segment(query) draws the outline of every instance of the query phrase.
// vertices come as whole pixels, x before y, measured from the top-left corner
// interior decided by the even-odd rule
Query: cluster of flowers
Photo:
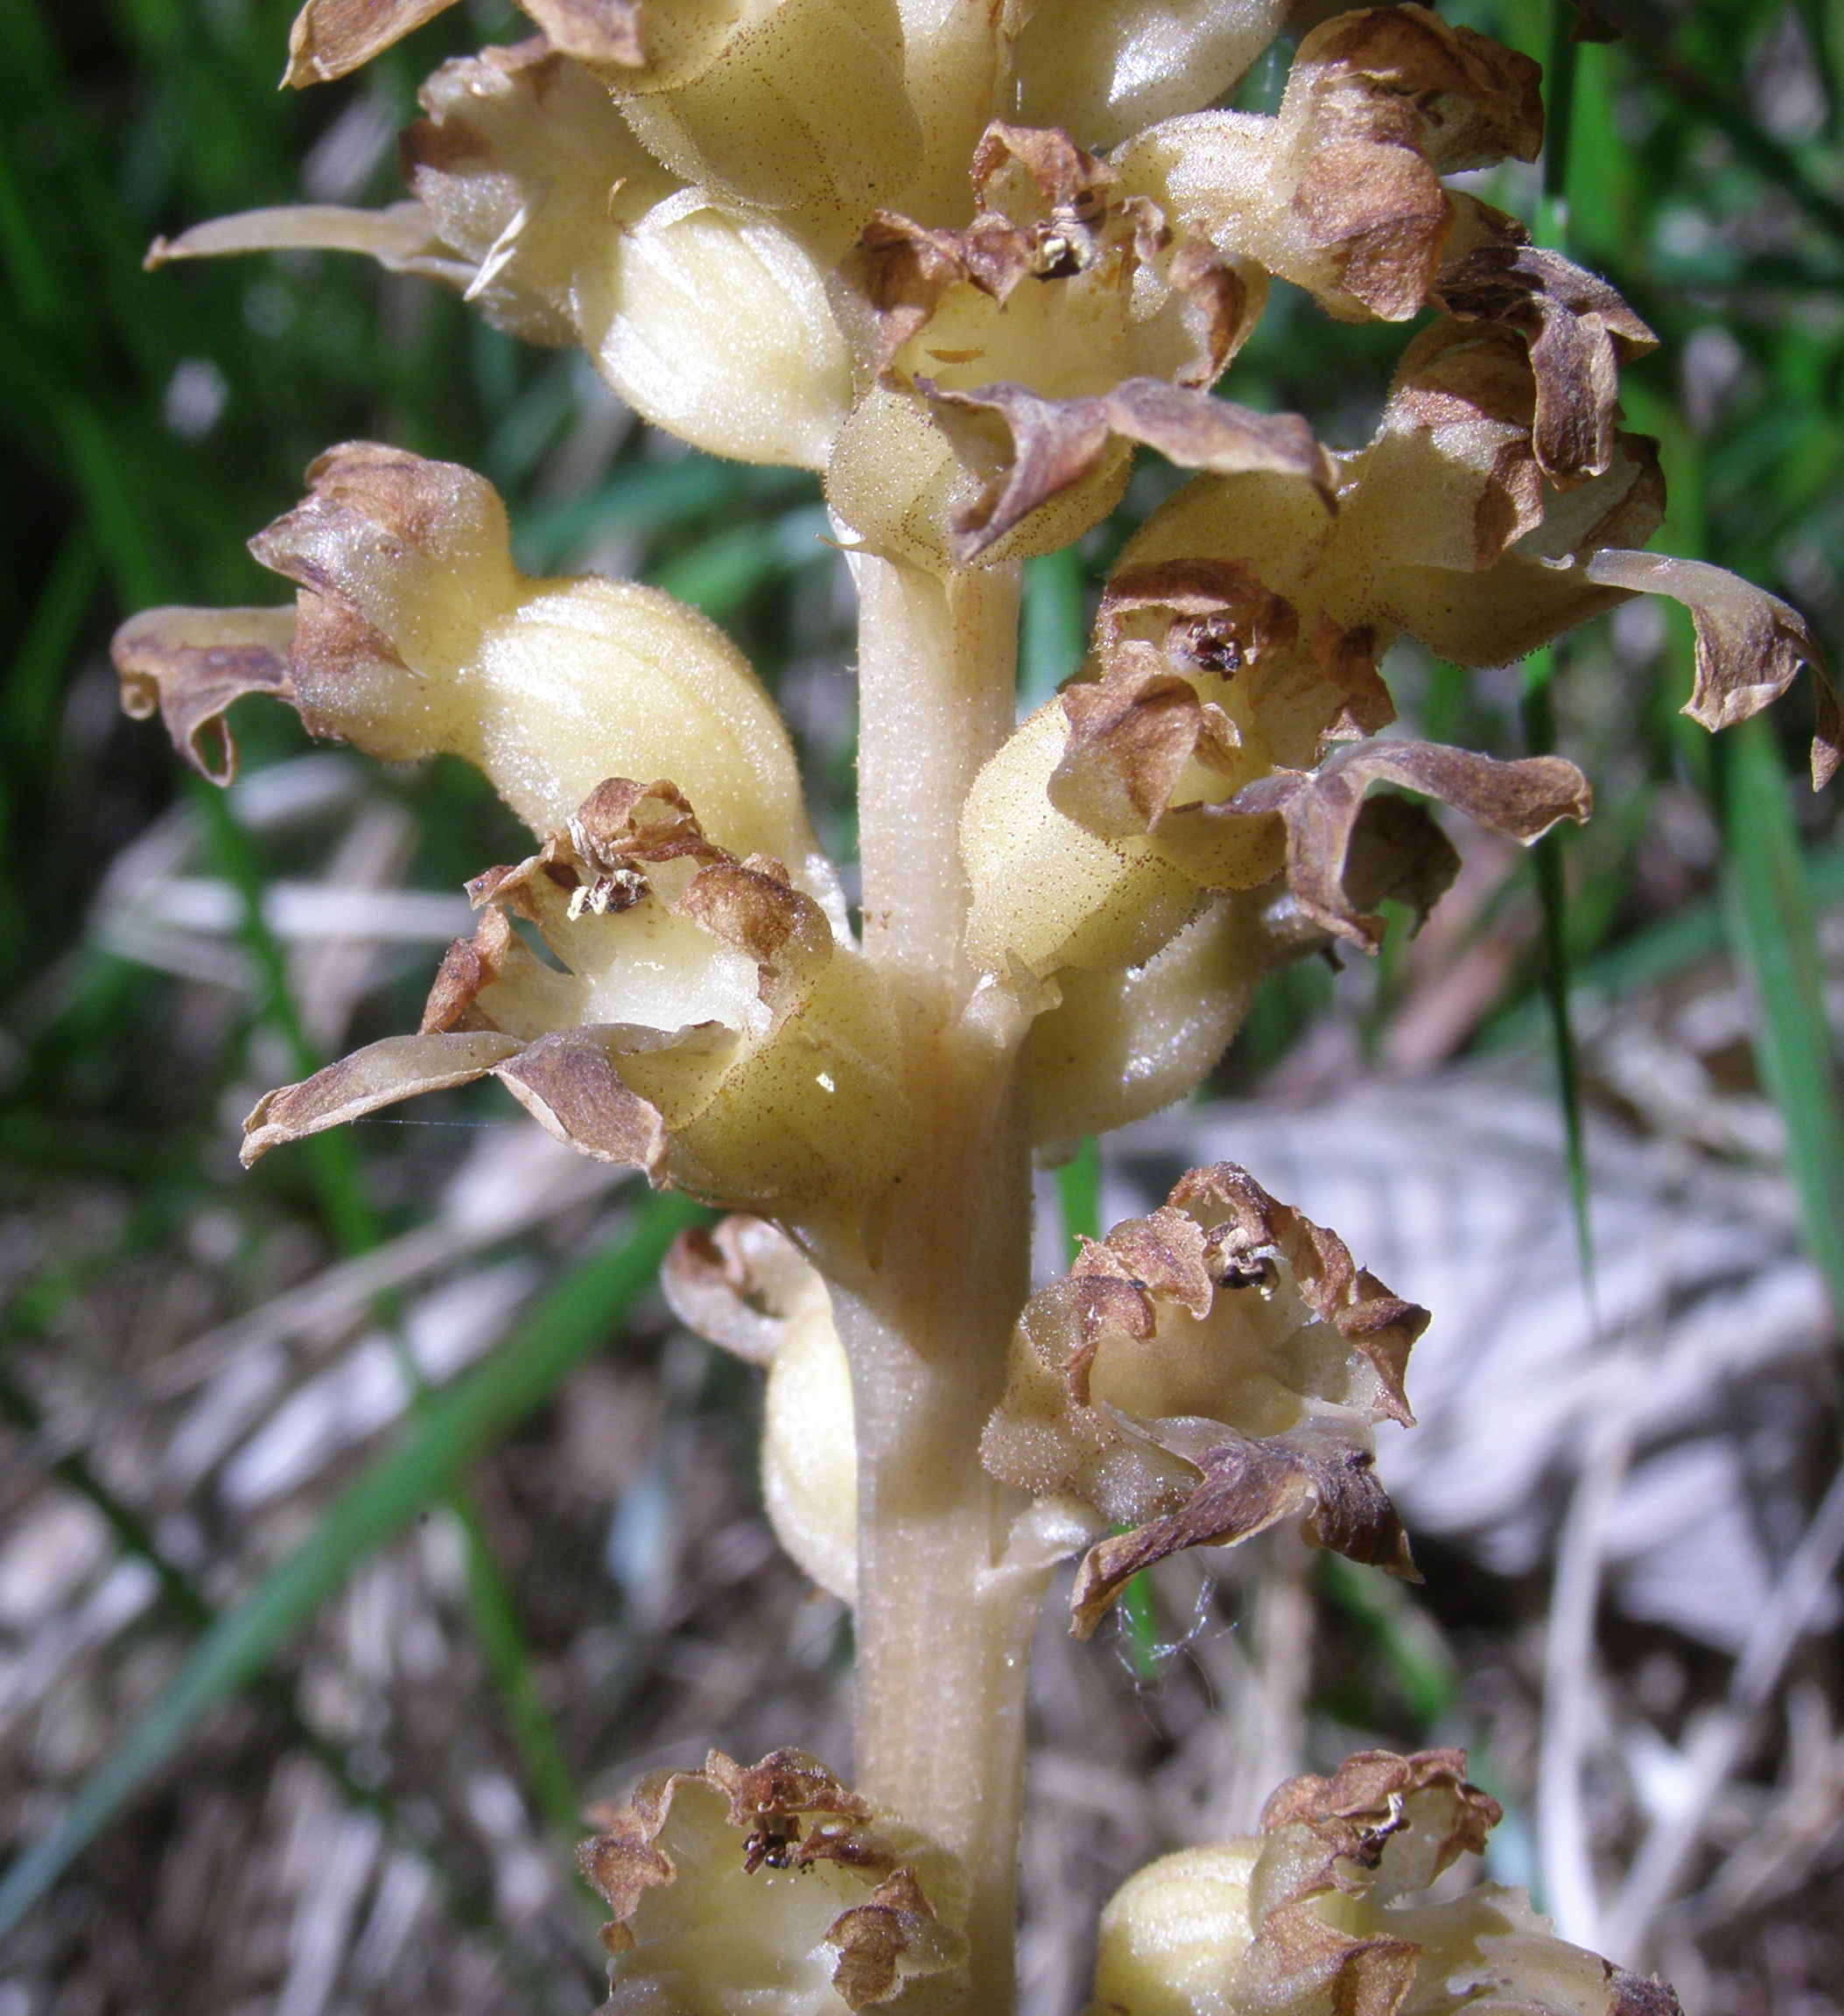
[[[1136,534],[1108,582],[1081,671],[985,762],[959,816],[965,943],[992,1028],[1011,1032],[1034,1144],[1110,1129],[1184,1095],[1221,1055],[1266,969],[1337,940],[1373,945],[1385,895],[1427,912],[1455,868],[1430,814],[1369,787],[1393,782],[1523,841],[1589,809],[1586,780],[1560,757],[1505,761],[1398,736],[1378,662],[1399,636],[1468,667],[1505,662],[1638,592],[1686,604],[1698,631],[1693,718],[1714,729],[1758,711],[1812,664],[1819,693],[1814,782],[1837,766],[1840,713],[1797,612],[1716,568],[1643,552],[1664,508],[1653,446],[1618,427],[1617,372],[1653,339],[1614,291],[1442,177],[1539,150],[1536,66],[1415,4],[1337,13],[1304,32],[1274,115],[1214,110],[1289,21],[1287,0],[522,0],[540,35],[441,66],[403,144],[410,197],[378,213],[310,206],[221,219],[155,248],[156,261],[255,249],[348,248],[461,290],[494,325],[544,345],[578,345],[640,415],[708,452],[818,471],[845,550],[939,584],[1068,545],[1115,506],[1140,446],[1195,472]],[[639,584],[522,575],[492,486],[463,469],[361,442],[320,458],[306,499],[252,542],[296,597],[273,609],[152,611],[117,637],[125,704],[163,716],[181,755],[221,782],[235,770],[225,710],[252,691],[289,702],[309,728],[394,761],[444,751],[474,761],[534,833],[535,851],[469,886],[481,922],[442,962],[418,1032],[375,1043],[256,1106],[245,1158],[408,1096],[490,1076],[572,1146],[747,1215],[681,1242],[668,1285],[688,1322],[771,1368],[764,1464],[770,1511],[796,1558],[848,1599],[855,1576],[852,1388],[820,1267],[869,1263],[878,1200],[901,1176],[918,1130],[891,976],[855,939],[838,872],[814,842],[789,737],[756,675],[712,624]],[[1352,1558],[1412,1573],[1406,1540],[1371,1467],[1371,1427],[1407,1418],[1402,1371],[1425,1314],[1389,1294],[1333,1236],[1223,1166],[1190,1172],[1160,1211],[1118,1228],[1025,1308],[981,1453],[991,1476],[1037,1501],[1019,1544],[1080,1548],[1073,1620],[1086,1635],[1132,1572],[1181,1547],[1231,1543],[1284,1520]],[[1098,2010],[1651,2010],[1659,1994],[1553,1941],[1502,1892],[1413,1909],[1385,1900],[1423,1886],[1496,1816],[1450,1754],[1364,1758],[1277,1794],[1263,1838],[1142,1871],[1104,1921]],[[804,1956],[777,2007],[952,2008],[963,1900],[951,1858],[869,1809],[811,1760],[785,1754],[650,1781],[590,1849],[586,1867],[617,1908],[612,2009],[708,2009]],[[1370,442],[1330,454],[1299,416],[1252,412],[1213,393],[1280,277],[1343,320],[1419,318]],[[295,27],[291,82],[339,77],[438,10],[445,0],[310,0]]]

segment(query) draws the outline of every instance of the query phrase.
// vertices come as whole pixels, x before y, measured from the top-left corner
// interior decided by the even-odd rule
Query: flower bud
[[[761,1485],[765,1511],[785,1550],[813,1580],[849,1604],[856,1595],[857,1492],[855,1430],[849,1366],[833,1323],[825,1281],[785,1236],[760,1219],[731,1216],[712,1231],[698,1228],[679,1236],[662,1272],[663,1287],[676,1315],[709,1340],[768,1368],[761,1450]]]
[[[642,1780],[628,1803],[603,1815],[604,1830],[580,1850],[582,1872],[615,1914],[602,1936],[609,1956],[610,1992],[603,2016],[730,2016],[740,2008],[772,2008],[781,2016],[831,2016],[873,2010],[893,2016],[950,2016],[965,1992],[967,1880],[957,1858],[912,1827],[880,1816],[810,1756],[782,1749],[747,1768],[713,1750],[701,1770],[657,1771]]]
[[[1193,1090],[1215,1066],[1241,1025],[1266,964],[1268,947],[1256,904],[1240,897],[1210,905],[1143,964],[1112,972],[1064,971],[1055,982],[1060,1001],[1034,1020],[1025,1043],[1022,1065],[1031,1140],[1055,1154],[1083,1136],[1104,1133],[1170,1105]]]

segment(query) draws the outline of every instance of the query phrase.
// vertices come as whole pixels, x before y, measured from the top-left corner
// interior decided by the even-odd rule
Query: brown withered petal
[[[1119,178],[1114,167],[1079,146],[1067,131],[1056,127],[1034,127],[996,120],[989,123],[974,150],[970,176],[982,210],[1006,206],[999,199],[996,186],[1013,163],[1034,182],[1044,213],[1084,224],[1097,220]]]
[[[143,612],[120,626],[111,643],[111,654],[119,677],[121,705],[132,718],[145,719],[158,710],[176,751],[191,767],[214,784],[228,785],[236,775],[238,750],[225,722],[226,710],[238,699],[254,692],[293,700],[289,654],[296,626],[293,609],[195,609],[168,607]]]
[[[424,1034],[492,1026],[474,1009],[478,995],[496,980],[515,937],[504,910],[487,908],[472,937],[451,942],[424,1005],[418,1033]]]
[[[1117,441],[1151,446],[1178,466],[1222,474],[1259,470],[1305,477],[1331,509],[1335,479],[1329,461],[1305,420],[1295,415],[1256,413],[1195,388],[1136,376],[1100,395],[1058,400],[1043,396],[1018,383],[1001,382],[968,392],[949,390],[923,377],[915,382],[940,409],[999,418],[1011,440],[1011,454],[1002,470],[971,504],[956,512],[952,526],[953,551],[963,564],[977,557],[1042,503],[1089,474]]]
[[[743,1766],[717,1749],[708,1754],[704,1773],[730,1800],[729,1824],[747,1829],[773,1818],[822,1813],[858,1820],[869,1819],[871,1808],[811,1754],[785,1746],[769,1754],[754,1765]]]
[[[1338,286],[1379,318],[1403,320],[1423,306],[1452,224],[1452,206],[1439,175],[1512,158],[1534,158],[1542,131],[1539,66],[1468,29],[1448,25],[1425,7],[1406,4],[1343,14],[1303,38],[1280,120],[1305,140],[1305,157],[1292,206],[1313,240],[1334,257]]]
[[[1303,1774],[1284,1782],[1265,1802],[1259,1824],[1265,1832],[1295,1824],[1307,1824],[1339,1859],[1374,1870],[1385,1842],[1410,1824],[1403,1802],[1411,1795],[1438,1789],[1449,1793],[1448,1827],[1424,1856],[1431,1880],[1463,1853],[1482,1853],[1490,1832],[1504,1816],[1501,1804],[1466,1780],[1467,1753],[1456,1748],[1439,1748],[1403,1755],[1377,1748],[1351,1754],[1331,1775]]]
[[[310,496],[249,541],[250,551],[263,564],[310,589],[323,590],[330,584],[321,556],[333,529],[347,523],[362,524],[371,535],[413,550],[428,546],[432,537],[489,490],[484,479],[458,465],[429,460],[385,444],[356,439],[333,446],[316,458],[306,471]]]
[[[297,88],[333,80],[351,73],[452,4],[454,0],[306,0],[290,32],[290,60],[283,82]],[[576,60],[630,67],[643,65],[642,0],[520,0],[520,4],[556,49]]]
[[[1234,1544],[1289,1518],[1301,1518],[1302,1536],[1311,1544],[1365,1564],[1382,1565],[1409,1579],[1418,1579],[1405,1533],[1387,1494],[1373,1475],[1373,1453],[1359,1436],[1332,1423],[1310,1421],[1282,1435],[1258,1439],[1234,1435],[1195,1460],[1203,1479],[1178,1511],[1097,1544],[1083,1558],[1070,1600],[1075,1636],[1089,1637],[1127,1580],[1136,1572],[1181,1550],[1202,1544]]]
[[[691,1227],[677,1237],[661,1269],[661,1287],[671,1312],[698,1335],[750,1362],[767,1366],[779,1348],[789,1310],[796,1298],[814,1283],[814,1269],[782,1232],[761,1218],[733,1213],[712,1227]]]
[[[953,230],[928,228],[889,211],[873,214],[841,266],[840,316],[854,325],[873,374],[880,377],[911,339],[926,325],[948,288],[964,282],[1002,303],[1031,270],[1027,235],[1004,223]],[[870,310],[871,327],[863,327],[861,301]]]
[[[912,1870],[899,1868],[878,1886],[866,1903],[842,1913],[829,1929],[826,1941],[839,1953],[833,1977],[834,1988],[852,2009],[863,2010],[887,2001],[902,1983],[901,1960],[919,1944],[936,1945],[935,1915]]]
[[[1364,800],[1348,844],[1343,878],[1344,906],[1352,914],[1373,914],[1385,899],[1401,902],[1413,913],[1408,933],[1413,936],[1457,878],[1461,858],[1426,805],[1392,794]],[[1271,960],[1280,963],[1324,949],[1330,935],[1287,886],[1283,876],[1273,896],[1261,906],[1261,928]]]
[[[1573,763],[1552,755],[1504,761],[1443,745],[1382,738],[1338,747],[1314,771],[1280,770],[1242,788],[1220,808],[1224,816],[1280,816],[1287,835],[1287,882],[1308,916],[1335,935],[1371,951],[1381,942],[1385,920],[1354,908],[1346,875],[1351,837],[1365,794],[1374,782],[1392,782],[1447,804],[1490,830],[1524,843],[1532,842],[1562,818],[1585,822],[1593,802],[1588,782]]]
[[[669,780],[640,780],[618,777],[603,780],[570,817],[566,834],[580,865],[592,872],[614,869],[631,860],[656,864],[685,858],[710,864],[733,858],[705,835],[696,812],[683,792]]]
[[[495,1076],[552,1135],[595,1159],[639,1168],[656,1184],[663,1180],[666,1134],[658,1113],[622,1082],[613,1060],[621,1048],[632,1046],[636,1031],[589,1027],[549,1033],[530,1043],[494,1030],[449,1030],[383,1039],[333,1062],[307,1080],[265,1094],[247,1119],[241,1160],[249,1167],[270,1149],[352,1121],[406,1099]]]
[[[297,88],[333,80],[350,73],[453,4],[453,0],[307,0],[291,24],[289,40],[290,59],[283,84]]]
[[[676,913],[688,917],[717,939],[758,962],[760,998],[777,1012],[795,1006],[810,984],[812,971],[831,955],[833,942],[831,928],[817,902],[790,886],[786,868],[770,857],[757,855],[743,862],[720,861],[698,870],[674,906]]]
[[[1444,173],[1490,165],[1504,158],[1534,160],[1543,141],[1539,65],[1484,35],[1443,21],[1426,5],[1378,5],[1339,15],[1303,38],[1295,60],[1315,94],[1353,101],[1338,110],[1357,123],[1371,125],[1392,114],[1427,122],[1422,145],[1431,164]]]
[[[599,1161],[642,1170],[656,1187],[663,1181],[667,1150],[666,1130],[658,1110],[630,1089],[621,1077],[614,1058],[632,1044],[634,1032],[624,1026],[603,1029],[592,1026],[546,1033],[494,1068],[493,1074],[547,1130],[562,1142]]]
[[[246,1120],[242,1159],[247,1168],[272,1147],[344,1124],[423,1092],[452,1088],[474,1082],[522,1048],[521,1040],[495,1032],[450,1032],[383,1039],[331,1064],[305,1081],[266,1093]]]
[[[1666,596],[1689,609],[1695,626],[1695,673],[1693,696],[1682,711],[1707,729],[1720,730],[1751,718],[1785,692],[1802,665],[1811,668],[1814,684],[1814,732],[1810,766],[1813,789],[1822,788],[1835,774],[1844,752],[1844,710],[1809,627],[1798,610],[1733,574],[1708,564],[1652,553],[1605,550],[1589,554],[1581,569],[1588,579],[1605,586]]]
[[[1059,811],[1104,839],[1146,832],[1170,801],[1173,790],[1197,747],[1203,718],[1202,706],[1192,685],[1154,657],[1152,665],[1124,663],[1098,681],[1073,684],[1060,696],[1069,734],[1047,788],[1050,802]]]
[[[524,12],[535,22],[552,47],[572,60],[589,65],[609,65],[629,69],[645,65],[647,55],[643,36],[645,0],[518,0]]]
[[[1605,472],[1612,466],[1619,366],[1656,347],[1658,339],[1612,287],[1556,253],[1513,240],[1480,245],[1442,270],[1434,296],[1440,305],[1462,321],[1483,323],[1513,331],[1526,343],[1535,388],[1534,453],[1544,475],[1564,488]]]

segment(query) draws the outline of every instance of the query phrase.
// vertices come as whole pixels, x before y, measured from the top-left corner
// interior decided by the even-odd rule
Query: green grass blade
[[[1567,901],[1562,850],[1566,843],[1561,829],[1553,829],[1533,844],[1529,855],[1541,914],[1543,953],[1542,989],[1555,1068],[1578,1258],[1584,1285],[1592,1298],[1595,1270],[1579,1059],[1573,1026]],[[1553,648],[1534,654],[1527,665],[1522,705],[1526,742],[1532,753],[1546,752],[1554,747],[1554,722],[1549,687],[1555,663]]]
[[[1083,1137],[1074,1155],[1055,1172],[1067,1252],[1071,1258],[1079,1251],[1083,1239],[1097,1240],[1102,1236],[1101,1211],[1101,1169],[1099,1144],[1095,1137]]]
[[[1068,547],[1052,554],[1034,557],[1024,564],[1020,653],[1020,695],[1025,710],[1034,710],[1051,697],[1059,684],[1076,670],[1087,647],[1087,626],[1083,564],[1076,548]]]
[[[1787,1172],[1795,1187],[1808,1248],[1821,1273],[1836,1317],[1844,1320],[1844,1105],[1825,1002],[1812,908],[1784,773],[1770,729],[1757,720],[1718,738],[1714,746],[1717,792],[1725,830],[1725,917],[1738,960],[1752,977],[1758,1018],[1755,1047],[1762,1075],[1787,1128]]]
[[[1583,1284],[1592,1298],[1594,1264],[1579,1068],[1570,1008],[1569,929],[1560,829],[1539,837],[1531,850],[1531,866],[1542,917],[1543,984],[1562,1116],[1572,1213]],[[1542,160],[1542,193],[1537,225],[1538,242],[1560,251],[1567,250],[1569,176],[1577,68],[1576,23],[1565,0],[1553,0],[1551,43],[1546,84],[1547,130]],[[1533,754],[1553,751],[1555,738],[1552,685],[1559,660],[1553,647],[1533,653],[1526,662],[1521,706],[1526,745]]]
[[[205,1713],[263,1674],[276,1654],[365,1560],[453,1488],[471,1461],[540,1406],[581,1360],[605,1340],[635,1298],[649,1287],[671,1237],[698,1216],[698,1207],[670,1194],[646,1200],[627,1240],[585,1264],[549,1295],[515,1334],[471,1372],[431,1398],[396,1446],[381,1457],[337,1499],[310,1537],[201,1635],[177,1675],[114,1754],[82,1787],[54,1830],[17,1860],[0,1880],[0,1937],[5,1937],[151,1775],[173,1757]]]

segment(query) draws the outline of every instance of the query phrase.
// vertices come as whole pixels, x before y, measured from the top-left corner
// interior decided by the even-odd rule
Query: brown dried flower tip
[[[1413,1899],[1462,1855],[1479,1852],[1502,1814],[1497,1802],[1467,1782],[1464,1752],[1434,1750],[1403,1756],[1378,1750],[1354,1754],[1329,1777],[1306,1775],[1283,1783],[1263,1810],[1261,1836],[1162,1858],[1133,1876],[1104,1911],[1092,2016],[1197,2016],[1227,2008],[1277,2016],[1679,2016],[1676,1998],[1664,1984],[1638,1978],[1555,1936],[1521,1893],[1484,1883],[1441,1905]]]
[[[809,1755],[783,1748],[747,1767],[713,1749],[701,1770],[652,1773],[578,1854],[583,1874],[615,1914],[602,1936],[610,1956],[608,2012],[719,2016],[760,2002],[789,2016],[873,2009],[901,2016],[946,2016],[964,1992],[966,1881],[956,1858],[911,1828],[874,1816],[867,1804]]]
[[[180,758],[214,784],[228,785],[236,774],[237,750],[224,719],[235,700],[254,693],[293,701],[290,654],[295,623],[292,611],[261,608],[214,611],[165,607],[130,618],[117,632],[112,648],[123,710],[135,719],[147,719],[158,711]]]
[[[1455,239],[1477,228],[1481,206],[1445,189],[1441,176],[1506,158],[1533,159],[1542,139],[1538,66],[1467,28],[1452,26],[1420,4],[1355,10],[1325,23],[1301,39],[1278,114],[1201,113],[1157,125],[1123,148],[1117,158],[1124,174],[1160,202],[1169,218],[1208,234],[1222,252],[1244,256],[1312,292],[1329,312],[1343,319],[1406,319],[1425,304],[1441,263],[1456,251]]]
[[[291,25],[289,64],[283,82],[297,88],[332,80],[351,73],[452,5],[454,0],[308,0]],[[557,49],[578,60],[634,66],[646,60],[642,35],[643,0],[520,0],[524,10]]]
[[[1014,1334],[1009,1384],[985,1432],[981,1457],[994,1476],[1039,1495],[1072,1495],[1129,1532],[1097,1542],[1084,1558],[1071,1600],[1076,1634],[1088,1636],[1132,1573],[1184,1547],[1232,1544],[1292,1518],[1312,1543],[1413,1577],[1407,1543],[1388,1498],[1372,1474],[1371,1427],[1381,1419],[1410,1420],[1401,1381],[1409,1351],[1428,1318],[1356,1265],[1342,1240],[1272,1197],[1243,1170],[1225,1163],[1189,1172],[1150,1217],[1125,1222],[1027,1304]]]

